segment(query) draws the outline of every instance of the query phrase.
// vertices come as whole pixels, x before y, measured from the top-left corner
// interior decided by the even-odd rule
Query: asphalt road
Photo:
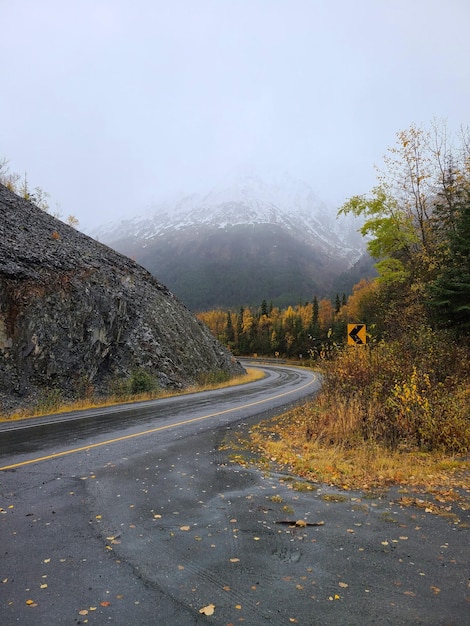
[[[91,412],[43,419],[33,428],[20,424],[0,427],[0,626],[101,624],[156,626],[298,624],[470,624],[470,612],[468,514],[457,523],[425,511],[395,504],[393,494],[372,497],[320,487],[317,491],[296,491],[286,475],[269,474],[238,464],[230,443],[263,416],[273,415],[316,391],[319,385],[315,375],[304,369],[266,367],[267,378],[241,387]]]

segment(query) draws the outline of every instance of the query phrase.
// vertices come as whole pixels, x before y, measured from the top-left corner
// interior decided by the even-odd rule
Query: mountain
[[[0,411],[7,411],[20,406],[30,406],[55,394],[70,400],[85,393],[107,394],[138,372],[150,376],[162,387],[180,388],[196,382],[201,375],[221,371],[240,374],[244,371],[234,358],[172,293],[146,270],[130,259],[99,243],[42,211],[33,204],[20,198],[0,184],[0,358]]]
[[[364,243],[357,231],[358,223],[347,216],[339,221],[306,183],[287,177],[275,183],[268,183],[255,176],[236,177],[204,194],[193,194],[156,207],[145,215],[100,228],[93,234],[100,240],[136,260],[166,283],[190,309],[200,311],[220,307],[227,308],[259,303],[264,299],[278,306],[284,306],[317,296],[329,295],[335,279],[355,264],[364,253]]]

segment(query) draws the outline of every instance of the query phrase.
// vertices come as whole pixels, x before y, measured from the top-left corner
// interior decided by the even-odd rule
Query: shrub
[[[59,407],[63,404],[63,400],[62,395],[59,389],[54,388],[47,390],[43,391],[37,403],[36,410],[41,414],[49,414],[59,409]]]
[[[420,332],[413,333],[405,340],[343,349],[334,360],[324,363],[325,384],[306,425],[306,437],[309,441],[314,438],[322,442],[352,446],[362,441],[375,441],[391,448],[415,448],[453,453],[464,453],[470,451],[470,417],[469,408],[470,384],[470,359],[468,349],[449,342],[448,336],[422,328]]]
[[[154,393],[158,391],[158,383],[155,377],[150,374],[145,368],[141,368],[133,370],[129,378],[116,378],[110,381],[109,390],[111,394],[122,400],[141,394]]]
[[[226,382],[230,379],[230,375],[226,372],[220,369],[216,369],[208,372],[202,372],[197,375],[197,383],[202,386],[207,385],[212,385]]]
[[[133,371],[130,378],[128,382],[129,392],[135,395],[142,393],[147,393],[151,392],[155,390],[157,386],[156,382],[154,378],[149,372],[142,368]]]

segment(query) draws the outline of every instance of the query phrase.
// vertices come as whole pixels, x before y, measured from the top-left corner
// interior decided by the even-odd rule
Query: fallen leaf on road
[[[213,615],[215,610],[215,606],[214,604],[210,604],[206,606],[199,609],[199,613],[203,614],[207,616]]]
[[[180,529],[182,531],[188,531],[190,530],[190,526],[188,525],[184,525],[186,526],[181,526]]]
[[[339,582],[339,586],[343,588],[347,588],[348,586],[348,584],[343,582]]]
[[[231,557],[230,562],[235,563],[240,561],[240,559],[238,558],[232,558]]]
[[[431,586],[430,589],[434,592],[432,593],[436,594],[440,593],[441,589],[435,586]]]
[[[100,602],[100,605],[104,607],[106,607],[110,606],[110,602],[108,601],[104,601]]]

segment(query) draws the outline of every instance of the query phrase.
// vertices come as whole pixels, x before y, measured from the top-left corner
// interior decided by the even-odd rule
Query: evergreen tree
[[[310,324],[308,328],[308,333],[312,339],[318,339],[320,331],[319,324],[319,304],[318,300],[315,295],[312,302],[312,315]]]
[[[227,345],[232,346],[234,345],[235,339],[235,332],[233,326],[230,310],[227,313],[225,336]]]
[[[338,293],[336,294],[335,303],[335,314],[338,314],[340,310],[341,306],[341,301]]]
[[[470,325],[470,190],[467,190],[458,216],[454,220],[454,227],[449,234],[449,245],[446,262],[443,270],[431,287],[432,302],[436,309],[439,318],[445,325],[454,326],[459,330],[468,329]]]
[[[243,333],[243,320],[244,310],[243,306],[242,306],[237,317],[236,326],[236,349],[239,354],[243,354],[242,350],[243,338],[242,339]]]

